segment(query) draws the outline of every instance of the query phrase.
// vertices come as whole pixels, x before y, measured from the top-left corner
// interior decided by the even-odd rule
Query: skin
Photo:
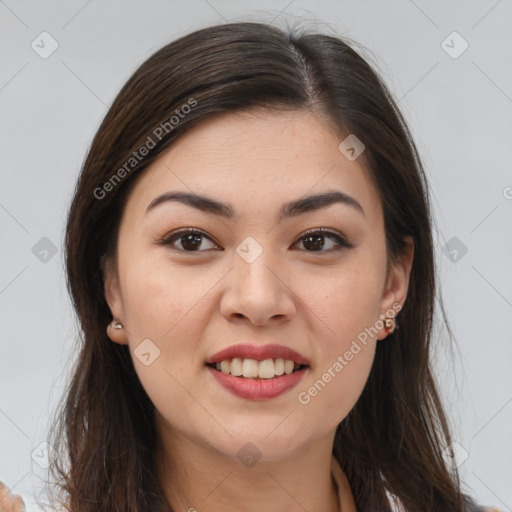
[[[342,139],[319,117],[309,112],[254,112],[223,114],[205,121],[180,138],[144,172],[130,194],[120,226],[117,261],[109,263],[105,272],[105,296],[114,319],[124,324],[121,330],[107,329],[113,342],[128,345],[138,377],[155,407],[160,447],[156,470],[169,501],[176,510],[207,512],[238,509],[248,512],[266,510],[319,512],[338,509],[337,489],[331,477],[331,456],[335,429],[359,399],[371,368],[377,343],[389,334],[382,327],[306,406],[298,401],[298,392],[307,391],[337,359],[348,351],[359,333],[372,326],[394,306],[405,304],[413,255],[412,243],[387,276],[383,213],[378,194],[358,160],[350,161],[337,149]],[[310,361],[310,366],[299,385],[276,398],[264,401],[244,400],[223,389],[205,367],[205,359],[234,343],[278,343],[295,349]],[[341,190],[361,203],[365,214],[341,203],[276,222],[278,211],[284,202],[329,190]],[[167,191],[195,192],[232,205],[237,215],[232,219],[221,218],[177,202],[167,202],[144,214],[152,199]],[[333,251],[336,241],[326,235],[323,250],[315,251],[303,241],[304,232],[314,228],[324,228],[344,235],[355,248]],[[173,247],[155,243],[177,229],[190,227],[205,232],[198,252],[185,252],[178,236]],[[235,250],[247,236],[253,237],[264,250],[254,262],[248,264]],[[145,338],[159,348],[161,354],[147,367],[132,353]],[[244,466],[236,453],[250,441],[262,457],[253,467]],[[354,510],[350,488],[343,489],[342,512]]]

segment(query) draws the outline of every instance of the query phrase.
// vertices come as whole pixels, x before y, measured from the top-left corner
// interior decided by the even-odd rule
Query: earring
[[[114,329],[118,330],[123,328],[122,324],[120,322],[116,322],[114,319],[111,323],[111,327]]]
[[[395,328],[398,328],[398,326],[395,322],[394,318],[386,318],[384,324],[385,322],[385,327],[386,331],[390,334],[394,332]]]

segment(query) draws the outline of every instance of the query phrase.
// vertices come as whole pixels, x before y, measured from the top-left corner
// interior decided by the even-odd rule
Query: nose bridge
[[[238,316],[242,315],[254,322],[263,322],[275,317],[288,316],[294,311],[292,294],[285,282],[286,280],[279,276],[280,268],[270,248],[265,248],[256,240],[250,236],[240,243],[233,258],[233,269],[231,273],[230,284],[223,298],[223,314],[231,316]]]
[[[252,237],[247,237],[236,249],[235,265],[236,283],[239,289],[237,293],[248,294],[256,299],[259,298],[268,301],[272,299],[278,292],[279,285],[275,275],[276,270],[271,272],[271,268],[276,266],[269,247],[264,247]]]

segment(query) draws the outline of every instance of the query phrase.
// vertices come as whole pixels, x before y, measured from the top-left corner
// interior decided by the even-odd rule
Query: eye
[[[209,240],[215,248],[218,247],[206,234],[198,230],[189,228],[185,228],[174,232],[169,236],[157,242],[162,245],[170,245],[173,250],[184,252],[204,252],[205,249],[203,243],[202,238]],[[181,248],[175,246],[176,241],[181,244]]]
[[[341,250],[345,248],[349,249],[355,246],[350,243],[341,235],[335,232],[318,228],[305,233],[294,245],[301,243],[307,252],[331,252]],[[203,245],[204,240],[209,241],[213,247],[209,249],[219,249],[219,246],[213,242],[211,238],[201,231],[193,228],[184,228],[172,233],[168,236],[156,243],[167,246],[171,246],[171,249],[181,252],[203,252],[209,248]],[[177,242],[181,247],[176,246]],[[326,239],[331,241],[326,243]]]
[[[302,243],[308,252],[329,252],[352,248],[355,246],[350,243],[340,234],[323,229],[314,229],[304,234],[296,243]],[[332,241],[326,244],[324,239],[329,239]],[[326,246],[328,250],[324,250]]]

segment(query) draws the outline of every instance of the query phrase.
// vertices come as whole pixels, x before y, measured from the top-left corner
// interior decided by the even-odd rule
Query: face
[[[108,332],[114,342],[128,344],[139,379],[156,408],[158,426],[170,436],[182,437],[232,457],[250,440],[266,458],[284,457],[322,439],[333,439],[335,428],[355,405],[368,377],[378,340],[387,337],[381,319],[394,315],[405,301],[413,248],[386,274],[386,249],[383,215],[378,194],[358,160],[351,161],[337,148],[342,140],[319,118],[310,113],[254,113],[222,114],[199,125],[183,136],[143,173],[129,196],[120,226],[117,264],[106,274],[105,292],[113,317],[124,325],[124,329]],[[195,194],[226,205],[207,208],[206,204],[167,200],[148,208],[162,193]],[[265,371],[282,372],[280,358],[296,362],[301,355],[303,369],[269,379]],[[235,345],[252,346],[250,350],[223,355],[220,371],[207,365],[217,353]],[[339,191],[346,200],[320,203],[305,197]],[[260,351],[268,345],[280,345],[274,352]],[[230,375],[242,371],[249,377]],[[299,200],[294,207],[282,208]]]

